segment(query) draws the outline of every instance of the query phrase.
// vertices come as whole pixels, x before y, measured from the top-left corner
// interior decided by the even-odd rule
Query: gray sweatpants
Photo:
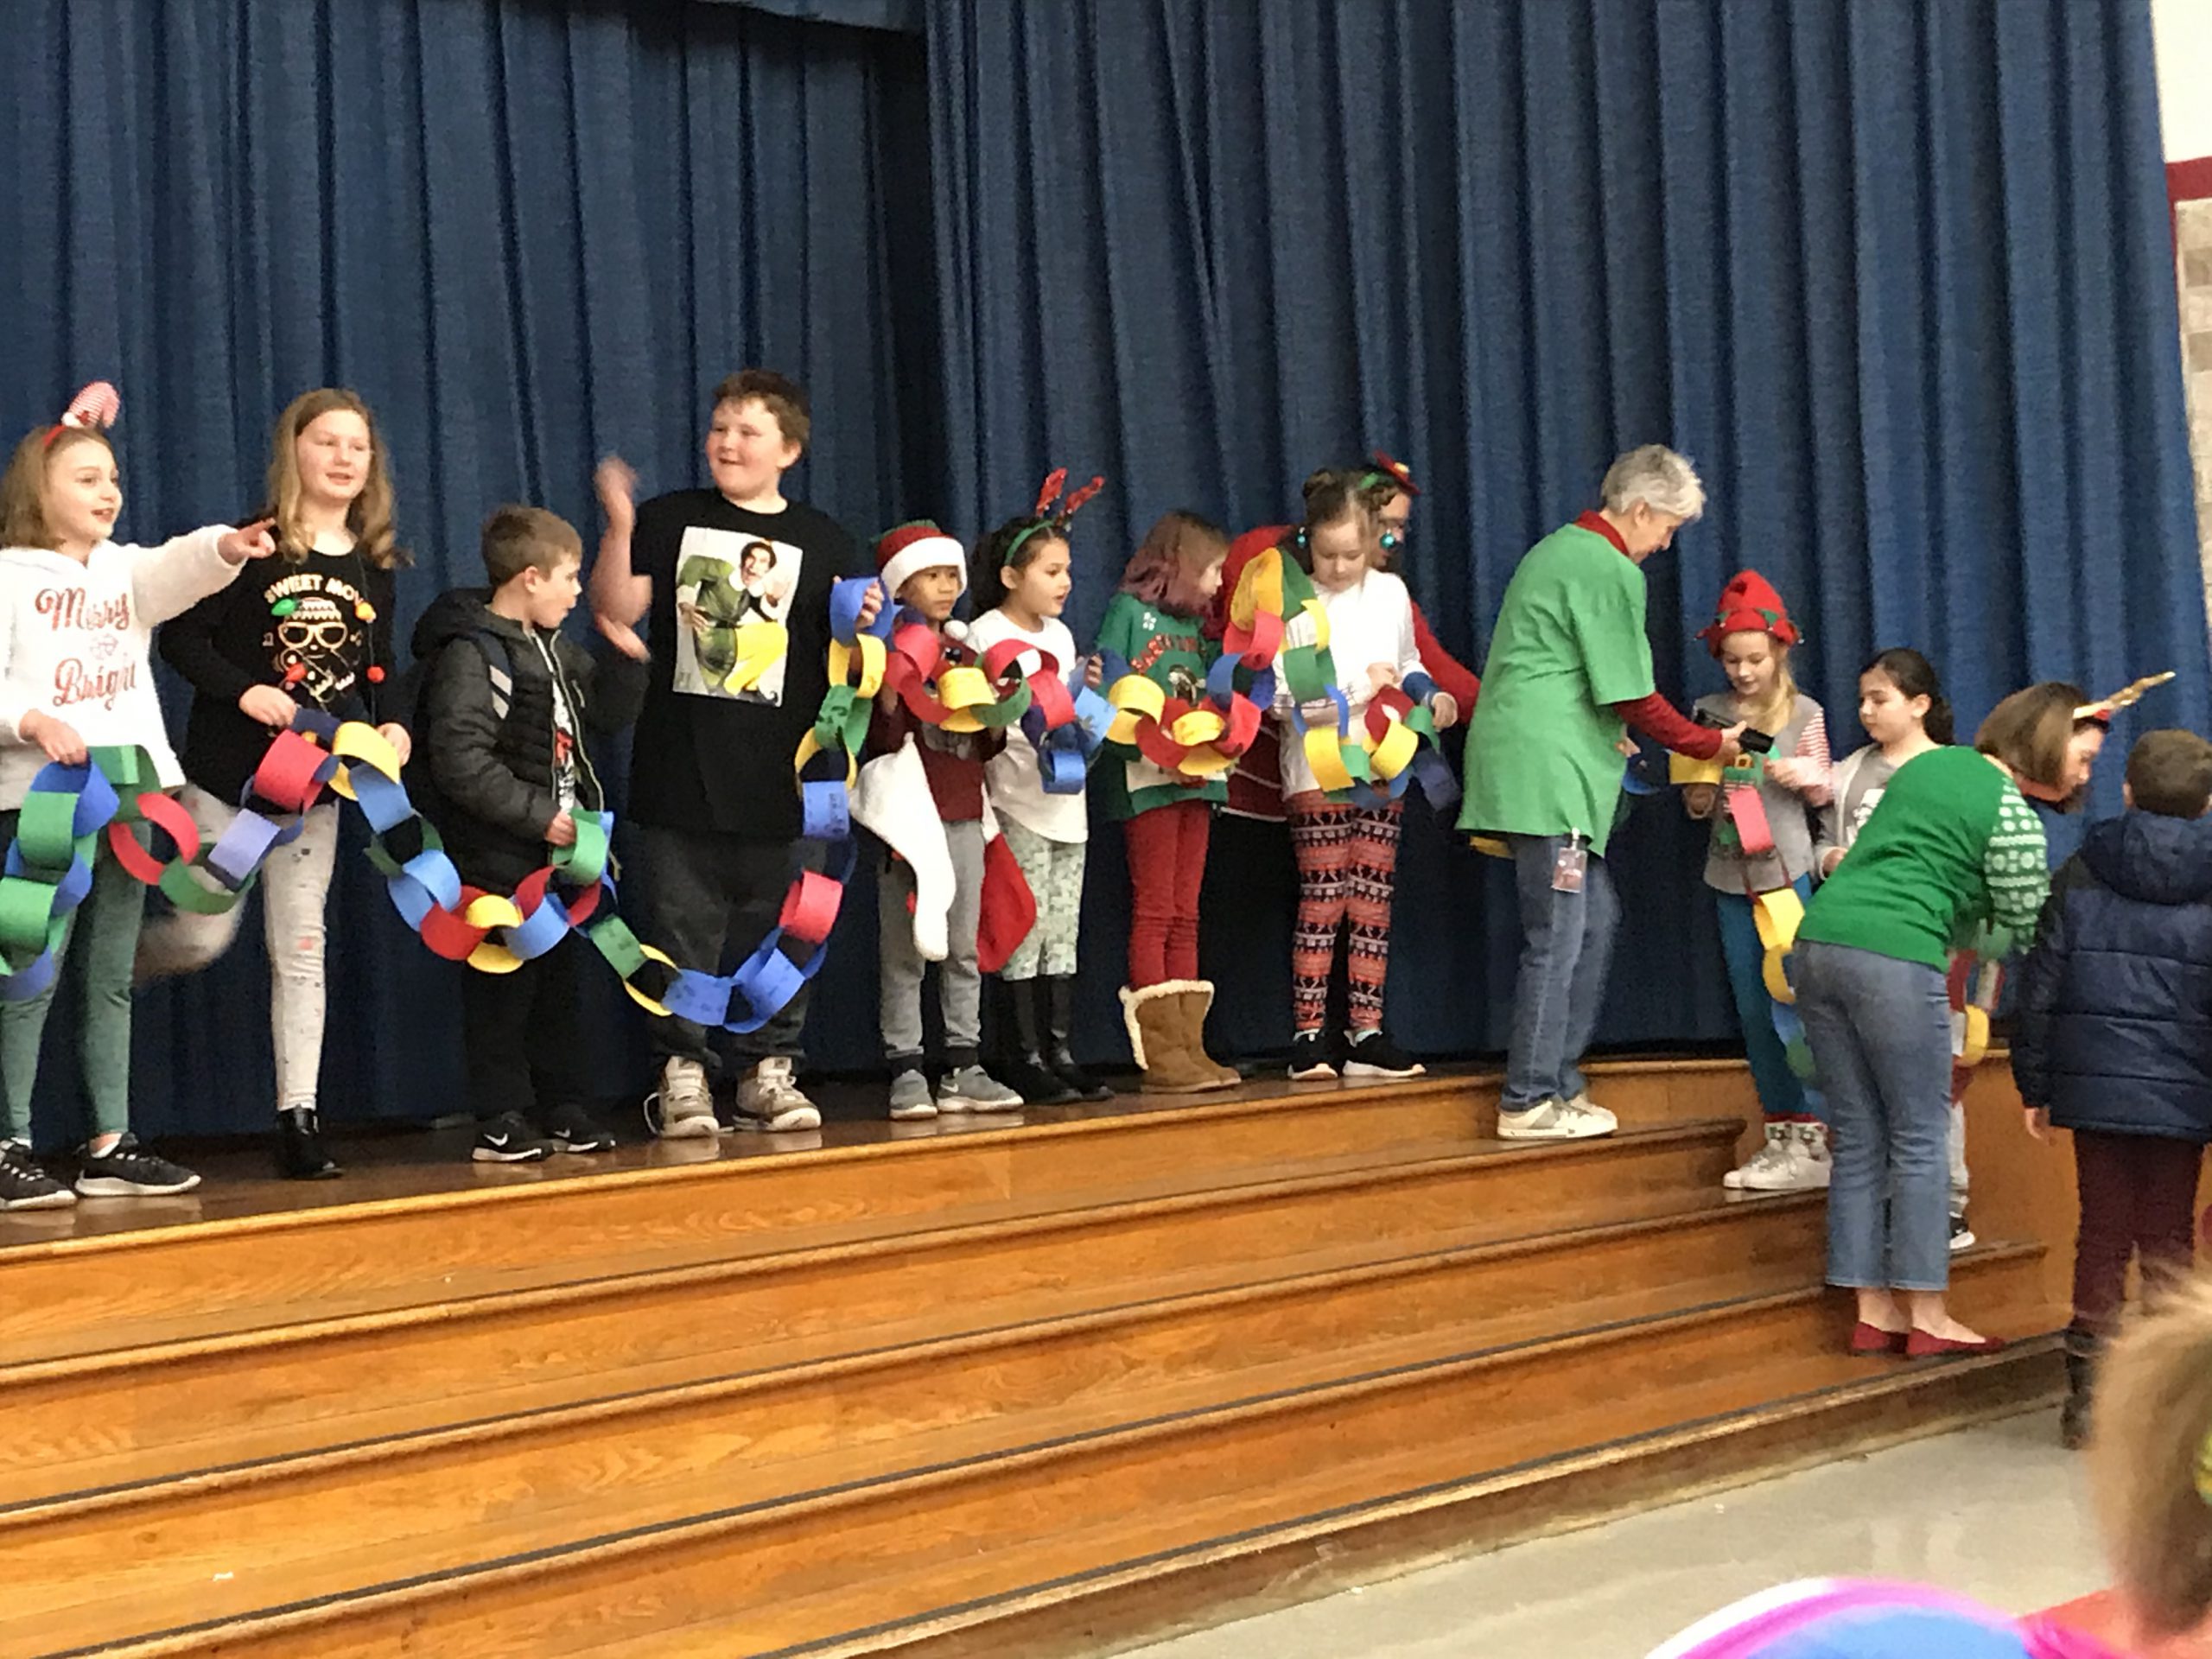
[[[944,822],[944,828],[955,874],[955,891],[948,918],[949,953],[940,967],[940,1001],[947,1050],[966,1052],[962,1058],[970,1062],[980,1040],[981,979],[976,953],[984,863],[984,839],[980,821]],[[895,1061],[920,1057],[924,1048],[922,990],[927,964],[916,950],[910,904],[914,893],[913,871],[904,861],[887,857],[881,868],[878,894],[881,1034],[887,1055]]]

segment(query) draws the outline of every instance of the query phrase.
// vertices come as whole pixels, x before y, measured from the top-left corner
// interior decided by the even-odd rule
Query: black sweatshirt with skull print
[[[241,711],[238,700],[254,684],[277,687],[299,704],[344,718],[381,722],[394,698],[393,572],[373,564],[355,550],[300,552],[286,547],[276,557],[254,563],[236,581],[158,630],[159,655],[192,686],[193,696],[181,759],[188,779],[227,803],[237,804],[269,746],[273,731]]]

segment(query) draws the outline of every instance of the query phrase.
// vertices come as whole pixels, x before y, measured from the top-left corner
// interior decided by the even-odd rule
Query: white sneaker
[[[1618,1130],[1618,1120],[1611,1111],[1595,1103],[1586,1091],[1572,1097],[1567,1103],[1588,1117],[1602,1123],[1606,1133]]]
[[[1746,1166],[1743,1185],[1745,1190],[1764,1192],[1825,1190],[1830,1184],[1832,1166],[1825,1126],[1816,1122],[1779,1125],[1785,1132],[1780,1142],[1781,1154],[1769,1169],[1756,1171]]]
[[[781,1133],[817,1129],[821,1125],[820,1109],[793,1084],[791,1061],[787,1058],[776,1057],[761,1059],[740,1085],[735,1107],[738,1114],[765,1132]]]
[[[1779,1168],[1788,1160],[1791,1124],[1770,1119],[1764,1125],[1764,1143],[1744,1165],[1724,1174],[1723,1187],[1732,1190],[1742,1190],[1751,1185],[1751,1178],[1755,1174],[1764,1176]]]
[[[645,1110],[647,1124],[661,1139],[714,1138],[721,1134],[721,1126],[715,1116],[703,1067],[695,1060],[673,1056],[664,1062],[658,1090],[646,1099]]]
[[[1567,1140],[1599,1137],[1613,1133],[1615,1127],[1608,1114],[1602,1116],[1571,1102],[1552,1097],[1521,1111],[1499,1110],[1499,1138],[1509,1140]]]

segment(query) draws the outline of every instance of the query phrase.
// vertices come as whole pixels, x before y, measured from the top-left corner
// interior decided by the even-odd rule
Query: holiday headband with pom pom
[[[1075,513],[1103,489],[1103,475],[1097,475],[1061,500],[1068,470],[1064,467],[1054,469],[1044,481],[1031,516],[1036,520],[1015,536],[1001,560],[1001,567],[1013,566],[1018,550],[1029,537],[1048,531],[1057,538],[1065,538]]]
[[[58,422],[46,434],[41,445],[49,449],[66,431],[103,433],[114,424],[119,414],[120,395],[112,384],[103,380],[91,383],[76,394]]]

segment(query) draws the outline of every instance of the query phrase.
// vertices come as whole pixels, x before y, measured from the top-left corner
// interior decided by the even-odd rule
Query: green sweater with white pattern
[[[2029,939],[2049,888],[2046,842],[2042,824],[2010,778],[1986,757],[1969,748],[1945,747],[1922,754],[1898,770],[1846,857],[1815,894],[1798,933],[1801,940],[1847,946],[1944,970],[1951,950],[1983,930],[1986,953],[2005,955],[2012,936]]]

